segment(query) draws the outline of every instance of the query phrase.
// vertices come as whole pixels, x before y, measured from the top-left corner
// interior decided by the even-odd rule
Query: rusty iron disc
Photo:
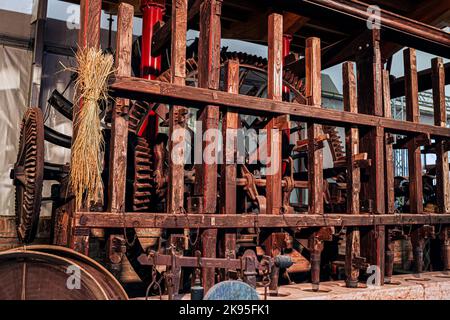
[[[29,243],[33,241],[36,235],[38,226],[41,203],[44,169],[44,129],[42,111],[38,108],[30,107],[25,114],[22,121],[19,145],[19,151],[17,157],[17,161],[14,166],[13,174],[15,187],[15,207],[17,232],[19,240],[23,243]]]
[[[108,296],[106,292],[95,278],[82,265],[77,263],[73,260],[47,253],[23,249],[21,250],[13,250],[0,253],[0,291],[0,300],[107,300]],[[75,277],[74,271],[78,273],[80,277]]]
[[[62,246],[46,245],[34,245],[25,247],[27,251],[34,251],[46,253],[59,256],[74,261],[81,266],[92,275],[99,284],[105,291],[109,300],[128,300],[128,296],[120,283],[108,270],[96,261],[89,257],[71,249]],[[24,250],[19,248],[10,250],[13,251]]]

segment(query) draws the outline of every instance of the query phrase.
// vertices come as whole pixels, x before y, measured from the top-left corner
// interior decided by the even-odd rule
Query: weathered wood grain
[[[308,202],[310,214],[318,214],[322,212],[324,207],[323,194],[323,150],[316,147],[315,139],[324,133],[322,131],[322,126],[316,123],[308,122],[307,126],[308,144],[308,179],[309,183],[308,192],[309,200]],[[306,94],[309,104],[313,109],[321,106],[321,91],[322,87],[321,80],[321,47],[319,38],[308,38],[306,41],[305,58],[306,68]]]
[[[108,210],[114,212],[125,212],[125,206],[126,178],[127,158],[128,130],[128,120],[126,116],[126,110],[128,107],[129,101],[125,99],[117,99],[112,114],[110,151],[109,166],[108,204]],[[124,3],[120,3],[118,10],[118,25],[116,39],[116,53],[115,62],[117,75],[124,76],[131,76],[131,56],[132,34],[134,10],[134,6]]]
[[[183,106],[174,105],[169,111],[169,159],[170,159],[168,183],[168,204],[167,209],[169,213],[181,212],[184,207],[184,179],[184,175],[185,139],[184,131],[186,124],[186,117],[187,109]],[[187,21],[187,12],[188,0],[172,0],[172,19],[171,17],[172,29],[171,70],[171,82],[181,86],[185,86],[186,64],[186,43]]]

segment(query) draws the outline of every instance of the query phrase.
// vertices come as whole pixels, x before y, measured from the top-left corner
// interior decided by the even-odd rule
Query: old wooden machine
[[[43,178],[60,181],[55,188],[53,242],[88,255],[94,238],[105,238],[105,262],[118,275],[125,256],[153,294],[168,292],[170,297],[200,285],[206,293],[215,283],[230,279],[240,279],[255,287],[264,286],[269,293],[276,294],[278,285],[292,281],[310,281],[316,291],[320,282],[338,276],[333,267],[342,262],[347,286],[354,287],[367,276],[364,271],[371,264],[379,267],[381,285],[389,282],[393,272],[395,239],[410,239],[413,247],[415,273],[424,272],[424,240],[434,237],[440,246],[431,266],[436,270],[450,270],[450,196],[448,151],[450,144],[445,103],[445,86],[450,78],[442,58],[433,58],[431,71],[417,75],[416,49],[450,59],[450,35],[441,29],[383,10],[371,27],[366,24],[372,19],[368,4],[355,1],[265,1],[258,19],[248,18],[232,36],[230,29],[238,23],[229,17],[229,11],[247,6],[253,8],[252,3],[223,0],[174,0],[170,2],[146,0],[136,7],[124,2],[119,4],[115,56],[116,71],[109,88],[114,100],[107,103],[104,114],[106,145],[103,177],[106,190],[103,203],[85,203],[83,210],[74,210],[73,198],[67,188],[67,167],[45,163],[43,157],[43,139],[70,147],[69,139],[43,126],[39,108],[29,108],[23,123],[20,154],[13,174],[17,190],[17,212],[19,236],[26,243],[31,242],[36,231]],[[333,110],[322,106],[321,70],[342,62],[344,110]],[[78,46],[99,47],[101,0],[81,0],[81,27]],[[254,41],[268,44],[268,59],[221,49],[221,31],[230,36],[244,40],[248,28],[258,28],[262,36]],[[419,123],[418,89],[433,89],[435,125]],[[323,40],[310,30],[302,36],[302,27],[320,19],[322,25],[354,33],[338,41]],[[409,173],[407,188],[394,177],[393,152],[395,148],[408,149]],[[425,149],[437,157],[430,197],[424,196],[421,155]],[[228,132],[266,133],[264,142],[238,151],[236,142],[247,137],[227,138]],[[390,95],[405,95],[407,121],[393,120],[391,112]],[[404,46],[404,78],[393,79],[389,73],[392,54]],[[50,103],[70,118],[76,107],[55,92]],[[141,39],[133,41],[132,31],[134,10],[142,12],[144,29]],[[215,155],[218,161],[182,162],[197,151]],[[198,26],[199,38],[187,47],[186,30]],[[334,166],[324,169],[323,152],[330,149]],[[400,192],[407,199],[401,211],[393,205]],[[433,211],[423,212],[426,202],[432,203]],[[207,136],[212,129],[220,130],[220,136]],[[339,245],[345,240],[345,254],[339,254]],[[340,137],[338,128],[345,128],[345,140]]]

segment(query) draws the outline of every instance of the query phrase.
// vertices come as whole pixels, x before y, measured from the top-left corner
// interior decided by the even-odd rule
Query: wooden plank
[[[314,214],[318,214],[322,212],[324,207],[323,200],[323,150],[315,147],[315,139],[323,134],[321,125],[314,123],[308,122],[307,126],[308,144],[308,177],[309,185],[308,189],[309,201],[309,213]],[[309,103],[313,108],[321,106],[321,59],[320,38],[308,38],[306,41],[305,58],[306,68],[306,95]]]
[[[223,163],[221,167],[221,213],[236,211],[236,200],[237,190],[236,186],[237,170],[236,160],[235,158],[236,152],[237,138],[233,136],[233,131],[239,128],[239,117],[238,113],[226,111],[223,116],[222,128],[223,142],[224,142]],[[225,67],[225,87],[227,92],[238,94],[239,92],[239,61],[235,60],[227,60]]]
[[[388,132],[385,135],[385,179],[386,201],[386,207],[387,213],[394,213],[395,209],[394,177],[394,155],[393,146],[390,140],[391,136]],[[383,105],[385,117],[390,118],[392,117],[390,92],[389,73],[387,70],[383,70]]]
[[[167,208],[169,213],[182,212],[184,207],[184,174],[185,138],[184,131],[186,124],[186,119],[185,115],[187,111],[186,107],[174,105],[169,111],[169,159],[170,159],[168,183],[168,203]],[[171,82],[181,86],[185,86],[186,64],[186,43],[187,21],[187,12],[188,0],[172,0],[172,16],[171,20],[172,26],[171,73]]]
[[[125,206],[126,180],[127,156],[128,130],[128,119],[126,115],[126,110],[130,101],[123,99],[117,99],[112,113],[110,154],[109,165],[108,205],[108,210],[112,212],[125,212]],[[118,10],[118,16],[116,40],[116,53],[115,62],[117,75],[126,76],[131,76],[131,57],[132,35],[134,10],[134,6],[124,3],[120,3]]]
[[[423,199],[422,176],[422,170],[420,145],[416,143],[416,138],[412,138],[408,146],[408,159],[409,181],[409,197],[410,211],[413,213],[423,213]],[[407,121],[418,123],[420,115],[419,111],[418,94],[417,69],[416,60],[416,53],[415,49],[405,49],[404,54],[405,84],[406,112]]]
[[[238,96],[226,92],[216,91],[193,87],[184,86],[178,86],[174,84],[132,77],[117,77],[110,85],[110,94],[114,97],[126,97],[126,98],[184,105],[196,108],[203,109],[207,105],[213,104],[226,108],[231,111],[258,115],[279,114],[291,115],[291,121],[304,121],[313,120],[318,123],[339,126],[348,126],[356,124],[360,127],[372,127],[379,126],[389,132],[402,134],[415,133],[429,133],[433,137],[450,137],[450,129],[446,128],[391,119],[361,113],[357,114],[348,112],[322,108],[313,108],[305,104],[278,101],[242,95]]]
[[[199,56],[198,65],[198,87],[205,88],[216,90],[219,88],[221,63],[220,58],[221,23],[220,19],[222,2],[221,0],[204,0],[200,7],[200,26],[199,45],[198,52]],[[203,158],[203,164],[196,166],[196,172],[195,193],[203,196],[203,201],[202,208],[204,213],[216,213],[217,207],[217,163],[207,164]],[[202,121],[202,130],[204,132],[210,129],[218,129],[220,112],[218,105],[208,105],[202,111],[200,117]],[[202,256],[211,258],[216,257],[216,249],[217,229],[208,229],[203,231],[201,236],[202,242]],[[215,284],[215,268],[202,268],[202,283],[206,292]],[[204,141],[202,150],[209,148],[211,143],[215,143],[217,149],[217,141]]]
[[[359,152],[359,130],[355,127],[346,128],[346,146],[347,168],[347,212],[351,214],[360,214],[360,202],[359,198],[360,188],[360,168],[354,165],[354,158]],[[346,283],[347,287],[357,287],[359,274],[359,269],[353,265],[353,258],[360,256],[360,233],[358,228],[354,227],[349,227],[346,232],[346,250],[345,261]],[[343,102],[345,111],[357,113],[358,111],[356,84],[356,78],[354,72],[354,64],[351,62],[345,62],[343,65]]]
[[[374,215],[362,213],[358,215],[329,213],[325,214],[287,214],[283,215],[239,214],[234,213],[220,214],[190,214],[182,215],[178,214],[129,212],[123,213],[88,212],[77,212],[74,226],[84,228],[90,227],[107,228],[166,228],[170,229],[187,228],[252,228],[256,225],[261,228],[306,227],[313,227],[370,226],[393,225],[450,224],[450,212],[443,214],[414,214],[410,213]]]
[[[266,126],[267,134],[267,155],[272,162],[266,168],[266,188],[267,212],[273,214],[280,214],[282,203],[282,172],[281,168],[282,156],[282,144],[281,133],[279,129],[279,117],[273,117]],[[283,16],[279,14],[273,13],[268,17],[268,72],[267,95],[268,99],[278,101],[282,101],[282,84],[283,62]]]
[[[445,147],[445,143],[449,139],[438,139],[436,142],[436,170],[437,168],[436,177],[436,191],[438,210],[443,213],[450,211],[450,198],[449,165],[448,153]],[[445,73],[442,58],[434,58],[432,61],[433,95],[434,109],[434,118],[436,126],[446,127],[447,121],[445,98]]]

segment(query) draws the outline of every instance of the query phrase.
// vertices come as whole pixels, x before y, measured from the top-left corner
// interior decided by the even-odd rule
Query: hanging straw
[[[70,186],[75,196],[77,209],[81,208],[83,205],[90,206],[92,202],[97,203],[101,203],[103,198],[103,184],[101,175],[102,169],[102,153],[104,149],[104,141],[101,128],[99,101],[108,99],[108,93],[107,80],[109,76],[113,71],[113,58],[111,54],[104,55],[100,49],[92,48],[78,49],[76,56],[78,68],[70,70],[77,72],[78,76],[75,82],[75,95],[74,99],[77,109],[74,119],[74,132],[76,132],[72,147],[70,175]]]

